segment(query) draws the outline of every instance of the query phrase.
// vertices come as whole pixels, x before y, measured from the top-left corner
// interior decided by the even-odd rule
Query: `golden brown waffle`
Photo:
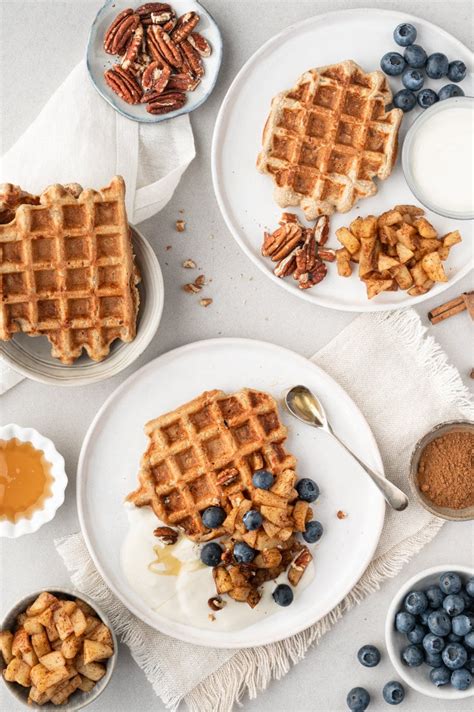
[[[83,189],[76,184],[67,186],[51,185],[39,196],[32,196],[9,184],[0,187],[0,249],[0,339],[9,340],[15,332],[24,332],[31,336],[46,335],[52,345],[52,355],[65,364],[72,364],[84,348],[92,360],[101,361],[109,352],[111,343],[117,338],[129,343],[135,336],[139,297],[136,285],[140,279],[134,264],[130,233],[124,203],[125,187],[123,179],[116,175],[108,186],[99,191]]]
[[[337,64],[311,69],[303,74],[293,88],[277,95],[273,100],[263,135],[263,146],[257,160],[257,169],[272,176],[275,183],[275,199],[280,207],[301,206],[307,219],[312,220],[322,214],[349,211],[358,199],[373,195],[377,190],[373,177],[384,179],[390,175],[397,156],[397,136],[403,112],[397,108],[386,113],[385,107],[393,98],[386,78],[380,70],[366,73],[353,61],[347,60]]]
[[[181,527],[190,538],[196,541],[205,541],[226,534],[225,528],[210,530],[202,524],[201,513],[210,505],[219,505],[229,513],[238,494],[250,496],[253,491],[252,476],[257,469],[267,468],[276,476],[287,469],[294,469],[297,460],[284,447],[288,429],[280,421],[276,403],[269,394],[249,389],[244,389],[230,396],[219,390],[205,392],[194,400],[148,423],[144,429],[150,441],[142,460],[139,475],[140,487],[127,498],[137,506],[150,505],[159,519],[169,525]]]

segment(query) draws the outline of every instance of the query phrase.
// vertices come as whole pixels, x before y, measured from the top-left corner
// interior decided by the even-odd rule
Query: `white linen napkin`
[[[405,563],[436,535],[444,521],[432,516],[412,499],[409,507],[402,514],[387,510],[384,527],[374,558],[360,580],[344,600],[324,618],[303,632],[276,644],[241,651],[204,648],[181,642],[157,632],[133,616],[112,594],[96,570],[80,533],[71,535],[55,542],[75,586],[99,602],[109,616],[116,631],[130,648],[133,657],[167,707],[174,711],[183,699],[192,712],[228,712],[246,691],[254,698],[274,678],[281,678],[291,667],[302,659],[310,645],[316,642],[350,609],[380,587],[383,581],[398,574]],[[457,371],[431,336],[427,337],[418,315],[412,309],[389,314],[379,313],[363,315],[357,318],[312,359],[337,380],[361,408],[375,435],[383,458],[386,476],[408,493],[409,458],[415,442],[434,424],[459,417],[474,419],[474,404]],[[416,408],[408,407],[416,400]]]
[[[194,141],[189,116],[185,115],[156,124],[144,124],[128,120],[112,108],[96,91],[88,75],[84,59],[73,70],[53,95],[27,130],[0,160],[0,182],[16,183],[29,192],[40,192],[51,183],[79,183],[84,187],[100,188],[106,186],[114,175],[121,174],[126,182],[126,206],[130,223],[137,224],[161,210],[172,196],[183,173],[195,155]],[[23,378],[6,365],[0,358],[0,394]]]

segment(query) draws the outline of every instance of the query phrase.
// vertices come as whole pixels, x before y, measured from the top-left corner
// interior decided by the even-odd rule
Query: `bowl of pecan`
[[[173,0],[172,4],[152,1],[132,8],[126,0],[108,0],[97,14],[91,28],[87,50],[87,67],[93,84],[104,99],[117,111],[131,120],[149,123],[155,123],[193,111],[207,99],[215,86],[222,58],[222,39],[217,24],[201,4],[195,0]]]
[[[410,485],[413,492],[423,507],[436,516],[451,521],[474,520],[474,462],[473,458],[474,448],[474,423],[466,420],[443,422],[436,426],[418,442],[412,454],[410,470]]]

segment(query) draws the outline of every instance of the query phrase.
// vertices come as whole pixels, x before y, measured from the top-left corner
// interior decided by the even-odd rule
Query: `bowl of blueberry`
[[[474,569],[458,566],[439,566],[423,571],[405,583],[393,599],[388,611],[385,628],[386,644],[392,663],[400,676],[414,689],[428,696],[443,699],[463,699],[474,695]]]

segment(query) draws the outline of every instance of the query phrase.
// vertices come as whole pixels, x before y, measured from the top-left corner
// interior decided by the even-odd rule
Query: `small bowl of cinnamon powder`
[[[410,473],[410,485],[417,498],[428,511],[441,518],[453,521],[464,521],[474,519],[474,423],[470,421],[452,421],[437,425],[420,440],[415,447],[411,460]]]

